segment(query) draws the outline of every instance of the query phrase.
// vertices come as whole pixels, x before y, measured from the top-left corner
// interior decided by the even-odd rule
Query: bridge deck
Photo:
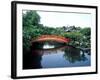
[[[59,42],[64,43],[70,42],[70,40],[71,39],[67,38],[61,36],[53,35],[42,35],[40,36],[36,39],[34,40],[33,38],[32,42],[36,42],[49,41],[55,41]]]

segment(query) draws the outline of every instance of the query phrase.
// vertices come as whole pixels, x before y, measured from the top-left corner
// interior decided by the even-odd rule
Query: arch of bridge
[[[32,41],[32,42],[36,42],[49,41],[50,40],[51,41],[55,41],[63,43],[66,43],[71,41],[71,39],[60,36],[54,35],[42,35],[40,36],[34,40],[33,38]]]

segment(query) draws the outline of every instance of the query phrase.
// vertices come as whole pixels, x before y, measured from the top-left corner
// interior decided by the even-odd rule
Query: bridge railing
[[[45,38],[58,38],[67,40],[69,38],[61,37],[63,36],[51,35],[42,35],[40,36],[36,39]]]
[[[36,39],[32,41],[38,41],[44,39],[51,39],[49,38],[53,39],[52,38],[60,40],[68,41],[68,43],[71,39],[60,36],[56,35],[42,35],[40,36]]]

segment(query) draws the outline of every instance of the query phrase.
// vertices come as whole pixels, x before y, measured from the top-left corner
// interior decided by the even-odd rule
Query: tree
[[[84,34],[83,35],[82,42],[82,46],[83,46],[87,48],[88,46],[88,49],[91,45],[90,41],[91,43],[90,39],[91,41],[91,28],[87,27],[88,28],[84,28],[80,30],[80,33]]]
[[[25,13],[23,13],[23,27],[31,25],[38,25],[40,21],[40,17],[37,13],[36,11],[28,11]]]
[[[63,34],[64,37],[69,38],[71,39],[71,43],[70,44],[74,46],[80,46],[80,43],[83,36],[80,32],[67,32]]]
[[[86,36],[90,36],[91,34],[91,28],[87,27],[88,28],[84,28],[80,30],[80,34],[81,33]]]
[[[40,25],[39,24],[40,20],[40,16],[38,15],[36,11],[28,11],[25,13],[23,13],[23,47],[25,51],[28,51],[30,49],[31,43],[30,43],[32,38],[33,38],[40,34],[40,32],[41,32],[43,31],[38,29],[38,28]]]

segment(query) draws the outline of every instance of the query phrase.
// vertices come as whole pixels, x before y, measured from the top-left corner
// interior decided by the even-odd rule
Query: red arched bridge
[[[37,38],[35,39],[32,39],[32,42],[37,42],[50,41],[54,41],[62,43],[67,43],[71,41],[71,39],[60,36],[56,35],[42,35]]]

